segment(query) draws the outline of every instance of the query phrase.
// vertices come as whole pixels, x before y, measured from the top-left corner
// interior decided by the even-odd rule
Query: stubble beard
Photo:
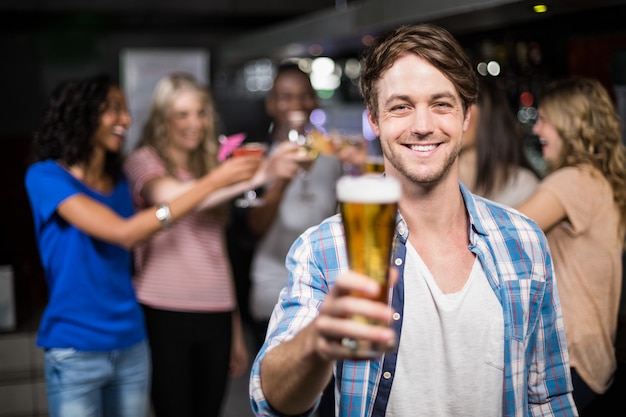
[[[438,169],[429,172],[425,174],[420,173],[413,169],[411,169],[411,162],[404,160],[401,161],[396,158],[387,158],[395,169],[402,175],[414,183],[431,188],[439,183],[448,176],[451,169],[460,154],[462,144],[458,143],[457,144],[443,162]]]

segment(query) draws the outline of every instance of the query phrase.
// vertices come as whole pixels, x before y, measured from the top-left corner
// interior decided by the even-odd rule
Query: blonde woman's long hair
[[[607,91],[598,80],[587,78],[575,77],[554,82],[548,85],[541,96],[539,104],[548,121],[552,124],[563,141],[563,148],[559,158],[547,167],[550,172],[563,167],[590,164],[604,175],[612,187],[614,200],[619,208],[621,216],[621,234],[626,230],[626,148],[622,140],[621,120]]]
[[[172,73],[158,81],[154,89],[148,118],[143,127],[142,134],[136,147],[147,146],[152,147],[164,162],[168,173],[176,178],[176,166],[167,153],[167,147],[169,136],[167,120],[175,97],[182,92],[190,92],[197,95],[203,104],[205,121],[204,136],[199,146],[191,154],[188,168],[195,178],[199,178],[208,173],[219,164],[218,158],[219,144],[217,128],[218,115],[215,110],[213,99],[207,87],[198,82],[196,78],[186,73]],[[227,207],[222,206],[210,211],[211,213],[225,215]]]
[[[189,169],[197,179],[207,173],[218,164],[217,156],[219,147],[219,143],[215,126],[217,117],[210,92],[191,75],[184,73],[173,73],[159,80],[154,90],[150,107],[148,118],[143,127],[141,138],[137,146],[151,146],[165,162],[167,170],[171,175],[175,175],[175,167],[166,152],[168,141],[168,132],[167,119],[172,106],[173,99],[182,92],[191,92],[197,95],[203,104],[206,123],[203,140],[197,150],[192,153]]]

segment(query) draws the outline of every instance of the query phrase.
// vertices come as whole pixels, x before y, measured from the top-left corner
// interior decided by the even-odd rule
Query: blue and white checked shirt
[[[544,234],[536,224],[517,212],[473,195],[461,184],[461,189],[469,215],[470,250],[478,257],[494,292],[502,306],[504,318],[504,362],[503,416],[578,416],[573,402],[569,363],[559,299],[551,257]],[[316,317],[321,304],[339,274],[348,270],[343,229],[338,214],[303,233],[292,246],[286,260],[289,276],[288,284],[282,291],[269,325],[269,336],[256,358],[251,371],[250,388],[252,407],[256,416],[281,416],[266,401],[261,388],[260,364],[268,350],[293,336]],[[387,354],[380,358],[368,361],[338,361],[335,373],[339,395],[339,417],[365,417],[384,416],[395,373],[396,354]],[[398,267],[400,279],[392,291],[391,303],[399,318],[392,325],[400,336],[403,313],[403,274],[408,230],[402,217],[398,215],[394,248],[393,262]]]

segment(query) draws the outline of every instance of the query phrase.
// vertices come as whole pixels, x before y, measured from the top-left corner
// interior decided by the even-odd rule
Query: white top
[[[330,156],[320,155],[315,161],[309,173],[309,180],[308,191],[315,196],[308,200],[302,200],[301,196],[302,188],[302,178],[298,176],[292,180],[284,194],[280,204],[279,211],[270,228],[259,243],[252,262],[251,271],[252,288],[250,294],[250,310],[253,317],[258,320],[268,320],[278,299],[279,294],[283,287],[287,284],[288,274],[285,264],[285,260],[289,249],[300,234],[310,227],[319,223],[324,219],[336,213],[337,209],[336,190],[336,183],[342,173],[341,164],[337,158]]]
[[[462,290],[451,294],[443,294],[413,246],[408,243],[404,279],[404,297],[411,301],[404,304],[404,315],[395,376],[386,413],[386,417],[429,416],[462,417],[473,416],[489,417],[502,415],[502,388],[504,381],[504,320],[501,306],[489,284],[479,261],[475,261],[469,278]]]
[[[533,172],[526,168],[518,168],[515,174],[507,182],[502,188],[486,196],[490,200],[512,207],[516,207],[524,202],[535,190],[538,185],[540,180]]]

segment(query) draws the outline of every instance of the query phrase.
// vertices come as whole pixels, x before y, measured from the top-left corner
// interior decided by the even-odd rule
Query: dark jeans
[[[262,346],[264,342],[269,322],[269,318],[264,320],[253,319],[253,328],[255,340],[255,355],[259,351]]]
[[[319,417],[335,417],[334,391],[334,377],[326,387],[323,393],[320,404],[318,409],[318,413]]]
[[[575,368],[571,368],[571,373],[573,385],[573,397],[579,413],[582,413],[584,409],[588,407],[598,395],[588,387],[588,386],[579,375],[576,371]]]

